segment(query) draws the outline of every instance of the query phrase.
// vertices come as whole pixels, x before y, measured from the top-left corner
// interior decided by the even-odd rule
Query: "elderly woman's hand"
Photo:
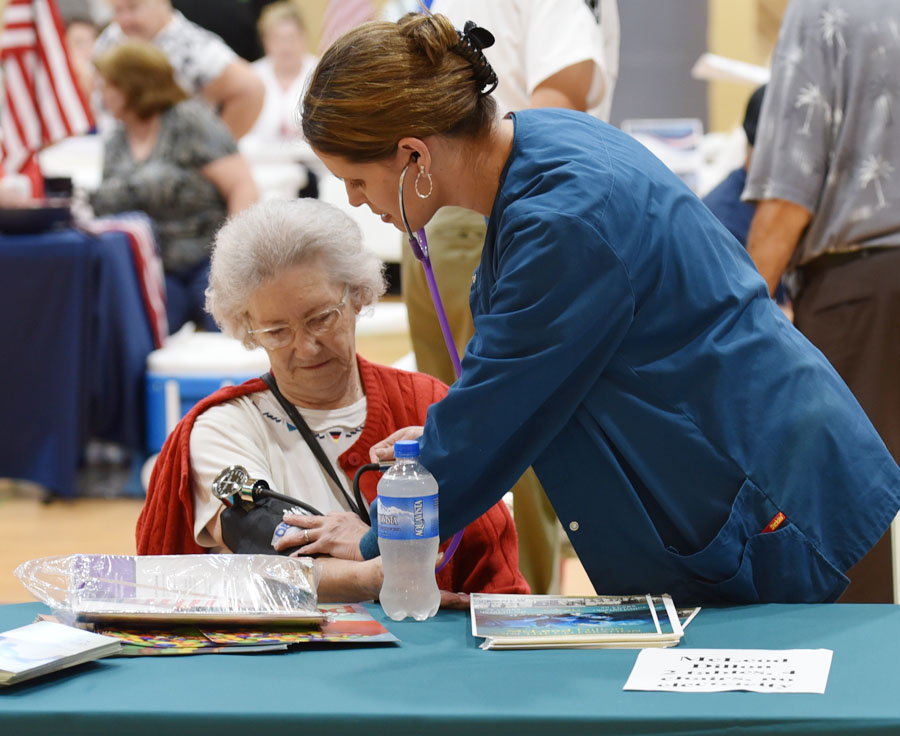
[[[343,560],[325,556],[314,559],[318,575],[317,594],[319,602],[351,602],[373,600],[377,599],[383,582],[382,560],[379,556],[363,562]],[[291,556],[296,557],[300,553],[294,552]]]
[[[383,581],[382,559],[380,556],[363,562],[341,560],[329,557],[319,557],[315,561],[318,572],[317,594],[319,602],[348,602],[376,600],[379,596]],[[466,610],[469,606],[469,596],[465,593],[457,593],[441,590],[441,608]],[[292,556],[300,556],[296,551]]]
[[[421,426],[409,426],[396,431],[370,448],[370,458],[371,462],[379,462],[394,459],[394,453],[393,449],[395,442],[402,440],[414,440],[420,438],[425,428]]]
[[[359,561],[363,559],[359,549],[360,538],[370,529],[354,512],[332,512],[324,516],[297,514],[286,512],[283,517],[284,522],[295,527],[290,529],[273,544],[276,551],[299,545],[298,555],[323,554],[342,559]]]
[[[469,610],[470,606],[470,599],[468,593],[456,593],[440,590],[441,600],[440,607],[446,609]]]

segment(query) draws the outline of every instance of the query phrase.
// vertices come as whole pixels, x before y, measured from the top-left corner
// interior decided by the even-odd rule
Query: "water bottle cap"
[[[415,458],[419,456],[419,445],[418,440],[399,440],[394,445],[394,454],[396,459],[405,458]]]

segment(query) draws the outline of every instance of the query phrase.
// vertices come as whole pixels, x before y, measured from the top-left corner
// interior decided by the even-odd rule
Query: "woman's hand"
[[[353,602],[373,600],[377,599],[383,582],[382,561],[380,557],[361,562],[337,559],[329,557],[319,557],[314,560],[318,574],[317,593],[319,602]],[[290,556],[300,556],[301,553],[295,552]]]
[[[394,459],[394,454],[393,446],[396,442],[402,440],[417,440],[422,434],[425,428],[421,426],[409,426],[396,431],[370,448],[370,462],[379,462]]]
[[[322,554],[341,559],[359,561],[363,560],[359,548],[360,539],[370,528],[353,512],[332,512],[324,516],[297,514],[286,512],[282,520],[293,527],[289,530],[272,545],[278,551],[299,545],[298,555]]]
[[[441,600],[440,607],[449,609],[468,610],[470,606],[469,594],[463,592],[455,593],[444,590],[440,590]],[[436,570],[443,563],[445,555],[443,551],[439,551],[435,563]]]
[[[467,610],[470,608],[470,602],[469,595],[465,593],[454,593],[447,591],[441,590],[441,600],[440,607],[448,609]]]
[[[320,602],[351,602],[377,600],[383,583],[382,557],[378,557],[362,562],[335,559],[328,557],[318,557],[315,561],[318,573],[317,595]],[[455,593],[441,590],[441,608],[464,610],[469,608],[469,595],[464,593]],[[300,556],[295,551],[291,556]]]

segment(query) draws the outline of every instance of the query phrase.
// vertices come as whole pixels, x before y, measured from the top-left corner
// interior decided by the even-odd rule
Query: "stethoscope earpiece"
[[[407,172],[409,168],[419,157],[419,153],[415,152],[411,155],[411,160],[403,169],[400,176],[399,185],[399,199],[401,218],[408,235],[410,245],[414,255],[422,264],[429,263],[428,256],[427,245],[424,240],[424,230],[420,230],[421,239],[414,234],[409,224],[405,209],[404,192],[404,185]]]

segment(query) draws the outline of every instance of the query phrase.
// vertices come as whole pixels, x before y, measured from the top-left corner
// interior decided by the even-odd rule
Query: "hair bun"
[[[439,14],[435,15],[415,12],[404,15],[397,23],[400,32],[414,48],[428,58],[432,65],[439,65],[446,52],[452,51],[457,43],[457,31],[449,20],[444,16]]]
[[[374,21],[357,26],[334,41],[323,53],[306,87],[302,104],[302,130],[307,141],[318,152],[341,156],[355,162],[381,161],[397,154],[397,142],[404,137],[425,138],[436,135],[470,139],[490,132],[497,115],[496,102],[488,92],[496,86],[496,76],[481,50],[491,42],[490,34],[471,25],[460,34],[447,17],[424,12],[403,15],[397,22]]]

